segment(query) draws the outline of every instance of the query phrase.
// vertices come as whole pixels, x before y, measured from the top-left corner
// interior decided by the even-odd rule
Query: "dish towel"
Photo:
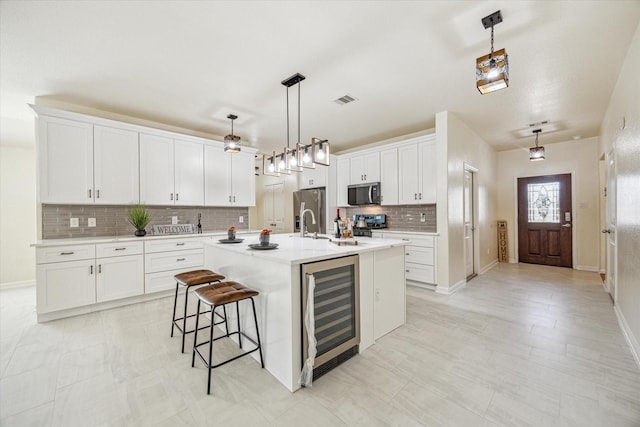
[[[304,321],[308,339],[308,356],[304,364],[298,381],[301,386],[306,387],[311,387],[313,379],[313,366],[315,361],[316,351],[315,325],[314,304],[315,277],[311,274],[307,274],[308,288],[307,300]]]

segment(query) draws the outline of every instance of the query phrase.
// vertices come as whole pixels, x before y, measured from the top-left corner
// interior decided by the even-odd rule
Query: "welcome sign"
[[[195,232],[193,224],[174,224],[170,225],[153,225],[151,228],[152,233],[155,235],[161,235],[184,234],[192,234]]]

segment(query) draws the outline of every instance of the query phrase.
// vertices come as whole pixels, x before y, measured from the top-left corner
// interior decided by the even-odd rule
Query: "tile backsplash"
[[[428,205],[408,205],[386,206],[370,206],[350,207],[346,208],[346,216],[352,218],[356,214],[387,214],[387,226],[390,230],[403,231],[432,232],[437,232],[436,213],[436,204],[430,204]],[[345,208],[341,208],[341,215],[345,216]],[[421,215],[424,214],[425,222],[421,222]]]
[[[129,207],[120,205],[114,206],[78,205],[48,205],[42,205],[42,239],[111,236],[128,236],[133,235],[135,228],[128,223],[127,218]],[[150,225],[164,225],[171,224],[173,216],[178,216],[178,224],[189,224],[198,225],[198,214],[202,214],[201,221],[203,231],[210,231],[225,230],[232,225],[241,230],[248,229],[248,208],[244,207],[174,207],[148,206],[152,220],[146,231],[150,232]],[[70,228],[70,218],[79,218],[79,227]],[[88,227],[88,218],[96,218],[96,227]],[[239,216],[243,217],[244,223],[239,222]]]

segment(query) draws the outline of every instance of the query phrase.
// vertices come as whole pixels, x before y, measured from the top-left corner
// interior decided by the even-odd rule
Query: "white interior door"
[[[467,281],[476,275],[474,268],[474,233],[475,229],[474,222],[473,199],[473,172],[469,170],[464,170],[464,183],[463,187],[464,199],[464,218],[465,240],[465,255],[466,273]]]
[[[607,234],[606,272],[606,277],[607,287],[615,303],[617,299],[616,274],[617,268],[616,226],[616,204],[617,200],[616,181],[616,170],[614,150],[613,149],[606,155],[606,176],[607,184],[605,197],[606,211],[606,228],[602,231]]]

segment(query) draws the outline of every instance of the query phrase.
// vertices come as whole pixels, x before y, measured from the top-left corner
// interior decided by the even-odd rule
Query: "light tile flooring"
[[[478,276],[464,289],[449,297],[410,287],[407,299],[407,324],[378,341],[375,346],[319,379],[311,388],[291,394],[253,360],[246,357],[214,371],[212,395],[206,396],[206,373],[202,367],[190,368],[190,354],[179,354],[179,337],[168,338],[171,303],[170,298],[42,324],[35,323],[34,288],[0,290],[1,335],[0,392],[0,422],[1,426],[180,425],[263,426],[371,426],[375,425],[528,426],[640,426],[640,373],[620,332],[609,296],[603,291],[598,274],[551,267],[500,264],[484,275]]]

